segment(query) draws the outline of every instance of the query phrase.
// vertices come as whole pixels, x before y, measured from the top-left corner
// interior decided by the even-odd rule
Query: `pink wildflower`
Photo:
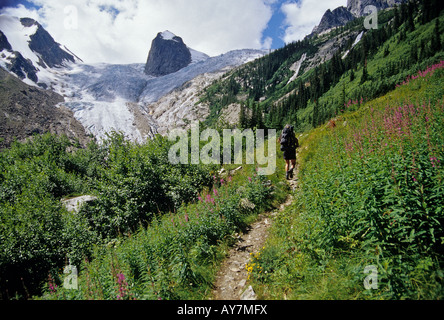
[[[121,300],[123,298],[128,295],[128,283],[126,282],[124,274],[120,273],[118,275],[117,273],[117,278],[118,288],[119,294],[117,295],[117,299]]]
[[[438,164],[440,163],[440,159],[439,161],[436,157],[431,157],[430,160],[433,168],[435,168],[437,165]]]

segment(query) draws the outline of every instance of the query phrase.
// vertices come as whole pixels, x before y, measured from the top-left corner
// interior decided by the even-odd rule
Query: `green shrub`
[[[136,232],[140,226],[147,226],[156,214],[162,214],[175,210],[183,203],[194,199],[203,188],[212,185],[211,166],[172,166],[168,160],[168,153],[171,143],[165,138],[159,137],[143,145],[138,145],[125,140],[122,134],[113,133],[101,144],[92,141],[86,148],[81,148],[66,137],[47,134],[34,137],[28,141],[13,144],[12,148],[0,151],[0,196],[2,255],[0,262],[0,275],[3,298],[12,298],[16,293],[21,297],[28,297],[39,292],[42,281],[46,281],[49,275],[69,262],[79,264],[83,259],[92,257],[93,245],[100,245],[113,239]],[[98,200],[84,205],[77,214],[68,213],[61,203],[62,198],[85,194],[97,195]],[[52,225],[46,229],[42,224]]]
[[[253,171],[248,170],[249,177],[245,173],[234,179],[230,177],[219,179],[212,178],[213,186],[200,192],[193,202],[180,206],[175,213],[160,215],[154,213],[151,225],[139,229],[128,237],[120,237],[97,249],[89,261],[83,261],[79,278],[79,290],[75,293],[61,288],[54,290],[47,289],[47,293],[44,297],[50,299],[118,299],[122,291],[116,283],[117,274],[121,274],[127,282],[126,297],[133,299],[203,299],[211,287],[216,263],[222,258],[221,248],[233,241],[232,234],[242,229],[250,216],[259,213],[262,208],[269,206],[272,200],[270,187],[266,185],[263,177],[255,176]],[[246,209],[241,203],[242,198],[248,200],[251,206]]]

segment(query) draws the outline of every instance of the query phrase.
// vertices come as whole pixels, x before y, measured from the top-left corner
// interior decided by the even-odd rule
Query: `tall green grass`
[[[394,91],[381,98],[365,103],[358,111],[347,113],[302,138],[300,185],[293,206],[278,217],[268,244],[255,263],[261,272],[253,271],[250,277],[262,298],[286,299],[443,299],[443,293],[444,203],[443,165],[444,157],[444,118],[443,81],[444,75],[442,63],[411,77]],[[369,265],[377,269],[377,288],[366,289],[363,282],[370,274],[363,273]]]

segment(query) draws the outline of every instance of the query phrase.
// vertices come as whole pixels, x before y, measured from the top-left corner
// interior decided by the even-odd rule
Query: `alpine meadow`
[[[371,20],[359,1],[349,0],[347,6],[327,11],[317,27],[303,39],[274,50],[241,50],[213,58],[186,47],[183,39],[167,31],[157,34],[146,65],[84,65],[68,50],[61,54],[60,66],[52,67],[40,47],[35,45],[36,62],[14,48],[6,21],[37,30],[35,34],[49,41],[43,27],[35,21],[0,17],[0,141],[0,295],[3,300],[216,300],[219,291],[232,287],[237,293],[231,300],[243,299],[248,291],[257,300],[444,300],[444,20],[444,6],[442,0],[368,1],[374,14]],[[278,136],[287,124],[292,125],[299,143],[294,178],[288,176]],[[265,219],[260,245],[251,235],[254,223]],[[238,277],[230,282],[231,259],[235,259]],[[232,251],[248,251],[249,261],[240,261]],[[120,127],[107,131],[104,118]],[[185,138],[170,133],[179,128]],[[222,156],[224,161],[204,161]],[[31,36],[31,45],[39,39]],[[45,74],[52,80],[45,84]]]

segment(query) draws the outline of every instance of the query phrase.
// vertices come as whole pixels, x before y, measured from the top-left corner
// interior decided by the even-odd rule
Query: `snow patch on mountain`
[[[299,61],[295,62],[290,68],[291,71],[294,71],[294,74],[290,79],[287,84],[288,84],[292,82],[297,79],[298,76],[301,68],[302,67],[302,63],[306,60],[308,54],[304,53]]]
[[[27,84],[33,86],[41,86],[46,87],[50,84],[58,81],[57,76],[67,66],[74,63],[81,62],[81,60],[65,47],[62,48],[59,44],[55,42],[49,34],[34,20],[27,18],[20,19],[16,17],[5,15],[0,15],[0,28],[11,48],[3,50],[0,54],[0,66],[14,74]],[[42,45],[36,45],[39,41],[43,41],[47,47],[42,52]],[[37,47],[37,52],[31,49]],[[48,65],[54,66],[50,69]]]
[[[189,50],[191,54],[192,59],[192,63],[197,63],[205,60],[209,58],[210,57],[206,54],[188,47]]]
[[[163,32],[162,31],[161,35],[164,40],[170,40],[177,41],[173,39],[177,36],[171,32],[167,30]]]
[[[6,36],[8,41],[11,45],[14,51],[20,52],[25,58],[30,59],[35,67],[39,61],[39,56],[30,49],[29,44],[31,40],[31,36],[37,32],[38,26],[34,25],[27,27],[23,26],[18,18],[6,15],[0,15],[0,29]]]
[[[351,48],[352,49],[347,50],[342,57],[342,59],[345,59],[353,48],[361,41],[363,36],[365,32],[363,30],[357,37],[354,42]]]

